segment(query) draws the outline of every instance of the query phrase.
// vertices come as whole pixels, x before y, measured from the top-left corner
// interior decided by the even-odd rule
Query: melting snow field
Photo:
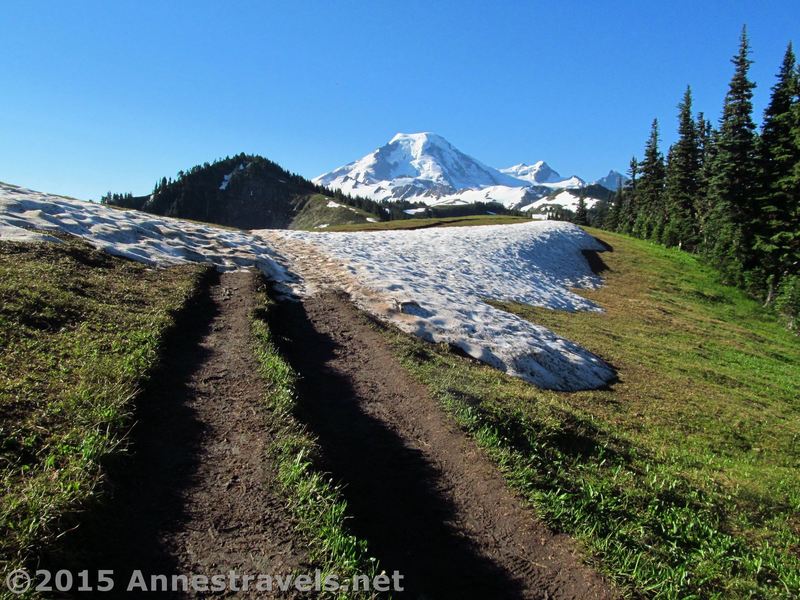
[[[609,381],[615,373],[601,359],[549,330],[487,304],[486,299],[506,300],[563,310],[600,310],[595,304],[572,292],[569,288],[597,286],[601,280],[593,274],[581,250],[604,250],[600,244],[578,227],[568,223],[548,221],[523,224],[355,233],[328,233],[285,231],[256,232],[272,238],[280,248],[280,239],[305,242],[321,252],[338,260],[357,285],[345,285],[356,303],[369,312],[429,341],[452,343],[470,355],[501,370],[547,388],[570,390],[598,387]],[[305,270],[313,277],[320,261],[309,261]],[[284,254],[302,254],[296,243],[283,249]]]
[[[91,202],[42,193],[0,182],[0,239],[23,241],[60,241],[53,237],[31,232],[31,228],[40,230],[65,232],[84,239],[101,250],[154,266],[168,266],[191,262],[209,262],[225,270],[230,270],[254,266],[262,270],[268,277],[281,281],[289,277],[284,267],[277,262],[278,255],[262,240],[246,233],[184,220],[164,218],[138,211],[114,209]]]
[[[486,299],[509,300],[561,310],[600,310],[596,305],[569,290],[599,285],[581,250],[603,250],[597,241],[574,225],[557,222],[532,222],[519,225],[489,226],[374,232],[341,233],[270,230],[247,233],[133,211],[107,208],[96,204],[0,183],[0,239],[58,242],[54,237],[29,230],[62,231],[75,235],[110,253],[160,267],[189,262],[210,262],[222,269],[256,267],[299,295],[313,293],[322,283],[346,289],[357,304],[375,316],[427,340],[450,343],[490,365],[542,387],[565,390],[599,387],[614,377],[613,370],[594,354],[542,327],[488,305]]]

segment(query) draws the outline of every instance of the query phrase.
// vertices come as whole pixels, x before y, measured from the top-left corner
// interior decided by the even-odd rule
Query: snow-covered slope
[[[290,277],[285,268],[277,262],[278,255],[258,237],[245,233],[184,220],[162,217],[139,211],[109,208],[92,202],[38,192],[0,182],[0,240],[42,241],[42,236],[29,229],[63,232],[82,238],[96,247],[109,253],[154,266],[168,266],[191,262],[207,262],[225,270],[256,267],[275,280],[285,280]],[[60,241],[52,236],[45,236],[48,241]]]
[[[506,299],[564,310],[600,310],[595,305],[573,292],[572,288],[599,285],[581,251],[587,249],[602,250],[597,241],[572,224],[552,222],[527,223],[520,225],[335,234],[268,230],[247,233],[129,210],[125,211],[0,183],[0,240],[58,242],[54,236],[35,233],[31,229],[73,234],[108,252],[157,267],[192,262],[208,262],[222,269],[259,268],[286,292],[313,293],[314,278],[346,290],[362,308],[408,332],[429,340],[449,342],[496,368],[543,387],[570,390],[602,386],[614,376],[613,370],[595,355],[546,329],[488,305],[485,298]]]
[[[558,206],[574,212],[578,209],[579,196],[574,190],[563,190],[555,195],[539,199],[529,204],[522,206],[519,210],[528,211],[530,210],[538,212],[549,207],[553,207]],[[599,199],[591,197],[584,198],[587,209],[592,208],[599,202]]]
[[[500,169],[500,171],[516,178],[534,183],[552,183],[560,180],[563,178],[544,161],[538,161],[531,165],[524,163],[520,163],[504,169]]]
[[[327,263],[301,246],[288,244],[284,253],[300,256],[296,262],[307,266],[297,272],[308,280],[300,283],[301,290],[326,285],[321,273],[328,270],[327,284],[343,285],[362,309],[426,340],[451,343],[472,356],[499,369],[543,387],[566,390],[597,387],[613,377],[613,370],[596,356],[547,329],[485,303],[486,299],[508,300],[567,311],[600,309],[570,289],[595,286],[601,282],[591,271],[581,250],[602,250],[602,246],[580,228],[565,222],[544,221],[514,225],[352,233],[317,233],[272,230],[263,234],[270,239],[282,238],[290,242],[306,242],[317,251],[335,258],[342,267]]]
[[[578,176],[563,177],[542,160],[530,165],[522,163],[503,169],[498,169],[488,166],[460,151],[442,137],[433,133],[421,133],[407,134],[399,133],[388,143],[358,160],[315,178],[314,182],[349,194],[363,196],[380,201],[404,200],[432,205],[443,204],[463,204],[475,202],[498,202],[509,208],[519,208],[551,193],[555,190],[585,187],[585,182]]]
[[[616,191],[619,187],[620,183],[624,185],[629,179],[629,178],[615,170],[610,170],[607,175],[592,183],[600,185],[612,191]]]

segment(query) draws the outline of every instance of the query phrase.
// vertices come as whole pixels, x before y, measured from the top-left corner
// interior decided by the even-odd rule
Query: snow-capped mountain
[[[564,178],[544,161],[538,161],[531,165],[524,163],[520,163],[511,167],[500,169],[500,171],[521,180],[529,182],[533,184],[554,188],[571,188],[582,187],[586,184],[582,179],[574,175],[568,178]]]
[[[313,179],[315,183],[353,195],[366,197],[380,201],[404,200],[432,205],[453,204],[467,204],[477,202],[498,202],[509,208],[521,208],[558,190],[580,188],[587,184],[577,176],[564,178],[542,160],[530,165],[521,163],[505,169],[493,168],[462,152],[436,133],[409,133],[398,133],[385,145],[357,160]]]
[[[480,162],[458,150],[442,137],[432,133],[407,134],[399,133],[387,144],[358,160],[314,179],[316,183],[352,194],[370,197],[379,200],[422,199],[429,202],[462,190],[476,189],[492,186],[520,187],[520,181]]]
[[[612,191],[616,191],[620,186],[620,182],[623,186],[629,179],[629,178],[615,170],[610,170],[607,175],[593,182],[594,183],[602,186]]]

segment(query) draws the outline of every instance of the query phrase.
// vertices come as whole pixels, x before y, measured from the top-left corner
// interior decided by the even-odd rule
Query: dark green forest
[[[262,156],[242,154],[195,166],[187,171],[180,171],[175,179],[164,177],[155,184],[152,194],[138,197],[131,194],[107,193],[100,201],[105,204],[140,210],[160,215],[190,219],[249,229],[277,227],[288,227],[294,218],[315,195],[335,198],[337,202],[361,209],[382,220],[391,216],[376,202],[362,198],[354,198],[330,191],[286,170]]]
[[[790,326],[797,328],[800,311],[800,74],[791,43],[787,48],[759,129],[754,122],[752,100],[755,83],[748,78],[751,61],[747,31],[743,29],[737,54],[732,59],[734,70],[716,128],[702,113],[693,113],[691,88],[687,88],[678,106],[678,140],[663,154],[660,148],[659,123],[654,119],[641,157],[630,160],[629,180],[601,210],[603,214],[576,215],[573,219],[705,256],[720,272],[725,283],[736,285],[788,317]]]

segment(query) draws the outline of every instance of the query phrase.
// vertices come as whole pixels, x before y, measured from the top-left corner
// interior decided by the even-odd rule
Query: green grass
[[[268,453],[277,470],[277,481],[292,513],[297,520],[302,531],[310,541],[310,560],[322,568],[323,576],[334,573],[340,582],[357,574],[366,574],[371,578],[379,573],[377,561],[369,557],[366,542],[349,533],[346,523],[347,506],[336,484],[325,474],[314,468],[320,450],[314,438],[294,415],[296,405],[295,384],[297,375],[275,347],[268,324],[268,313],[271,302],[265,293],[261,293],[261,306],[253,315],[252,328],[256,342],[256,352],[263,376],[269,388],[266,403],[271,440]],[[373,598],[371,593],[341,592],[340,598]]]
[[[800,596],[800,343],[777,319],[736,289],[721,285],[715,273],[690,255],[623,236],[592,231],[615,248],[602,256],[609,268],[603,288],[580,292],[606,309],[604,313],[567,313],[503,302],[499,305],[581,344],[606,359],[618,369],[619,380],[611,389],[568,393],[541,390],[448,351],[391,330],[385,331],[407,368],[426,384],[447,410],[498,464],[510,483],[550,525],[577,538],[590,558],[626,595],[662,598],[783,598]]]
[[[373,223],[362,223],[332,226],[325,231],[371,231],[404,229],[409,230],[433,227],[443,227],[508,224],[530,222],[530,218],[510,215],[470,215],[472,216],[436,218],[404,219]]]
[[[335,199],[319,194],[313,194],[291,222],[290,229],[313,230],[327,231],[335,226],[340,226],[346,224],[368,224],[367,218],[377,218],[376,216],[366,211],[337,202],[341,207],[328,207],[328,203]],[[331,226],[323,229],[316,229],[317,226],[325,224]]]
[[[196,292],[206,268],[196,266],[156,270],[94,250],[73,238],[61,244],[27,244],[0,242],[0,477],[2,481],[0,505],[0,572],[24,563],[57,535],[60,519],[80,507],[97,491],[102,475],[100,460],[123,447],[122,433],[129,422],[134,397],[158,360],[160,343],[183,305]]]

